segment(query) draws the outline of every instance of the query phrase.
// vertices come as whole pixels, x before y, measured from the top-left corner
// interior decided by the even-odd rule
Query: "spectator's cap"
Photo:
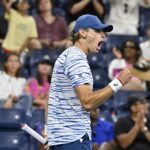
[[[104,24],[100,21],[98,17],[93,15],[88,14],[84,14],[86,15],[83,15],[79,17],[78,18],[76,21],[73,32],[75,33],[79,31],[79,29],[84,28],[90,28],[98,30],[101,30],[105,32],[109,32],[113,30],[113,26],[108,24]]]
[[[130,110],[131,106],[132,106],[136,104],[137,102],[141,102],[141,103],[145,101],[146,98],[147,100],[147,97],[142,95],[131,95],[128,100],[128,107]]]
[[[38,64],[45,64],[52,65],[52,63],[50,59],[49,55],[44,55],[38,62]]]

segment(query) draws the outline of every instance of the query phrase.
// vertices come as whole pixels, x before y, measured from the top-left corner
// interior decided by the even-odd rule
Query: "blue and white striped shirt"
[[[87,83],[91,85],[91,90],[93,87],[93,80],[91,71],[85,54],[82,50],[74,46],[72,46],[66,50],[60,55],[56,61],[53,71],[53,73],[51,83],[50,93],[48,105],[48,140],[50,146],[62,144],[66,144],[77,140],[81,138],[87,131],[88,134],[90,138],[91,136],[90,117],[90,115],[81,104],[81,103],[75,92],[74,87]]]

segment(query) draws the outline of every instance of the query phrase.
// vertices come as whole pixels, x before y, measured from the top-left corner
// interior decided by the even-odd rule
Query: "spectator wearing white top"
[[[20,75],[20,71],[21,67],[19,60],[19,56],[15,53],[10,53],[5,57],[4,66],[4,71],[1,71],[0,74],[0,107],[7,108],[11,108],[13,107],[18,108],[31,109],[32,104],[32,100],[30,96],[28,94],[24,94],[24,87],[26,83],[26,79],[21,77]]]
[[[121,53],[120,56],[122,58],[116,58],[111,61],[109,65],[108,71],[108,75],[110,79],[114,79],[118,75],[120,71],[127,67],[127,68],[131,68],[135,66],[136,65],[145,63],[141,56],[141,50],[138,43],[133,40],[126,40],[122,45]],[[146,87],[145,82],[136,76],[132,76],[131,81],[122,88],[125,90],[146,90]],[[119,51],[117,52],[119,53]],[[117,55],[119,56],[119,54]]]
[[[130,35],[138,35],[138,31],[139,15],[139,6],[141,5],[143,6],[147,4],[149,0],[110,0],[110,7],[111,7],[109,15],[106,22],[107,22],[113,25],[114,29],[111,33],[112,34]]]

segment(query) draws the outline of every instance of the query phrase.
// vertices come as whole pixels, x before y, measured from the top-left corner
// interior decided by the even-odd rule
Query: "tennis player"
[[[51,150],[91,150],[91,139],[90,116],[89,111],[92,109],[97,107],[104,102],[115,92],[122,88],[123,85],[130,81],[131,75],[128,69],[124,69],[117,77],[104,88],[97,91],[93,92],[93,80],[92,75],[87,59],[87,55],[90,51],[93,52],[98,52],[101,48],[101,46],[105,38],[105,32],[109,32],[113,29],[113,25],[104,24],[95,16],[88,14],[78,17],[74,28],[72,36],[74,45],[66,49],[59,57],[56,61],[53,72],[51,83],[50,95],[48,105],[47,129],[48,139],[48,145]]]

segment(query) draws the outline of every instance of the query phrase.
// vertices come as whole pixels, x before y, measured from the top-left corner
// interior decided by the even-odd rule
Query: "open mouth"
[[[98,44],[98,48],[96,49],[100,50],[104,41],[100,41]]]

